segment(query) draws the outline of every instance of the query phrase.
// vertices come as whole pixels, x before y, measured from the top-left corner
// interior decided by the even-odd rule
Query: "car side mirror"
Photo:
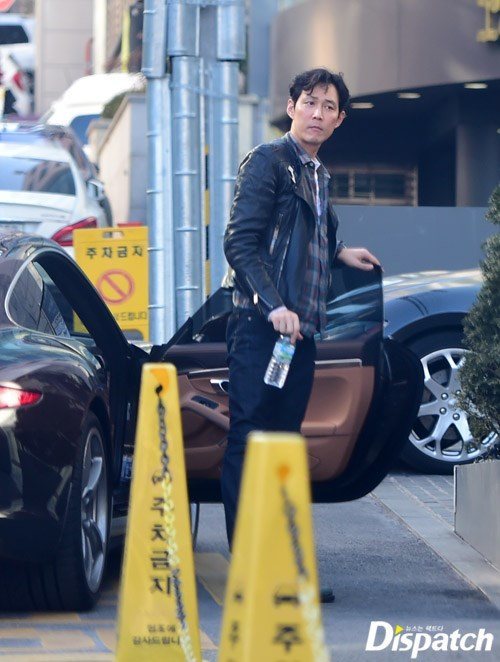
[[[92,179],[87,180],[87,189],[90,195],[95,198],[100,203],[105,197],[104,187],[102,182],[99,180],[94,178],[90,178]]]

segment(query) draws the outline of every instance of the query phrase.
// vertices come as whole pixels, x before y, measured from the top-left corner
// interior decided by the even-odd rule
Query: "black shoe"
[[[335,596],[332,589],[330,588],[320,588],[320,602],[324,604],[327,603],[333,603],[335,600]]]

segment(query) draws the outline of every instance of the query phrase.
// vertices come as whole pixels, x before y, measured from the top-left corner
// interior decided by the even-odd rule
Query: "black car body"
[[[103,301],[74,261],[51,240],[17,234],[0,236],[0,583],[7,589],[0,593],[0,609],[79,609],[91,606],[98,595],[106,555],[112,535],[123,535],[129,488],[128,462],[133,454],[141,367],[147,361],[168,361],[177,367],[186,461],[191,501],[220,501],[219,475],[229,423],[228,410],[225,329],[231,306],[231,292],[220,288],[193,317],[189,318],[166,345],[153,346],[150,353],[128,343]],[[368,493],[385,477],[407,438],[422,395],[422,372],[418,359],[395,340],[383,338],[383,306],[381,272],[343,269],[334,277],[337,289],[329,305],[326,337],[318,342],[315,383],[302,432],[307,438],[314,500],[325,502],[350,501]]]

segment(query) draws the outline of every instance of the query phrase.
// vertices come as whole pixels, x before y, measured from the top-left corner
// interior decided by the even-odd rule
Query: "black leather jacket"
[[[303,166],[290,142],[292,138],[286,137],[258,146],[247,155],[240,167],[236,182],[235,195],[224,239],[224,249],[227,260],[234,273],[233,284],[253,302],[265,317],[275,308],[284,305],[291,310],[296,310],[300,295],[306,267],[307,247],[315,228],[315,205],[305,178],[301,176]],[[329,263],[332,268],[341,244],[337,239],[338,218],[329,202],[328,216]]]

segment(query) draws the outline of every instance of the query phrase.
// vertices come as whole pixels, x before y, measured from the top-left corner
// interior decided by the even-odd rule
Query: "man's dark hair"
[[[316,68],[298,74],[292,81],[289,89],[290,97],[295,105],[302,92],[310,93],[318,85],[322,86],[326,89],[329,85],[333,85],[337,90],[339,98],[339,112],[344,110],[348,107],[350,96],[349,91],[344,81],[342,73],[335,73],[323,68]]]

